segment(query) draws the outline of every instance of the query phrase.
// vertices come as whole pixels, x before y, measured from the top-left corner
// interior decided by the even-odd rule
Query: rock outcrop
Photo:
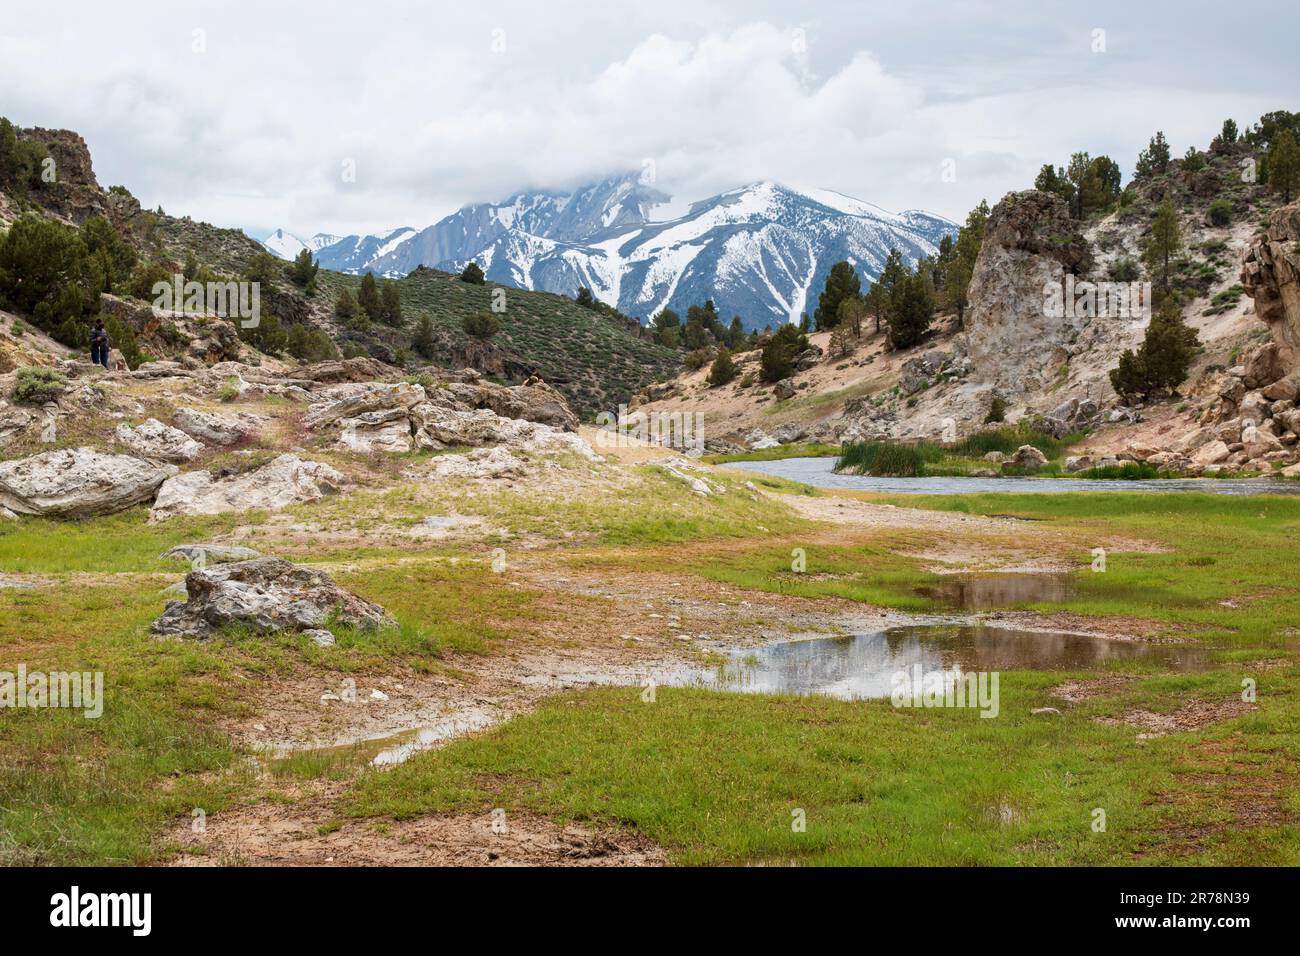
[[[394,625],[393,619],[382,608],[340,587],[326,573],[273,557],[261,557],[250,560],[221,564],[190,571],[185,578],[186,601],[172,601],[151,628],[158,634],[203,637],[220,628],[230,626],[250,629],[259,633],[286,631],[308,632],[323,629],[329,623],[362,630],[373,630]]]
[[[1278,359],[1284,372],[1300,369],[1300,201],[1273,211],[1264,232],[1255,239],[1245,254],[1241,274],[1241,285],[1246,294],[1254,299],[1256,313],[1268,326],[1279,351]]]
[[[264,417],[243,413],[213,413],[187,407],[177,408],[172,420],[179,429],[195,438],[217,445],[232,445],[255,436],[266,421]]]
[[[454,454],[438,456],[431,461],[426,474],[416,477],[466,479],[521,477],[528,473],[527,463],[513,454],[506,448],[494,447],[477,449],[464,455]]]
[[[203,446],[181,430],[170,427],[155,419],[151,418],[135,428],[124,423],[115,430],[117,440],[142,456],[172,462],[186,462],[192,460],[202,452]]]
[[[510,388],[488,384],[456,383],[427,390],[420,385],[402,382],[334,386],[324,401],[311,405],[303,422],[312,431],[338,434],[338,447],[359,452],[403,452],[412,450],[502,444],[528,451],[574,451],[591,458],[593,454],[588,444],[576,435],[576,418],[558,393],[535,384]],[[499,403],[504,410],[521,412],[520,417],[506,417],[487,407],[477,407],[477,403]],[[564,423],[558,426],[531,420],[523,415],[532,413]]]
[[[253,549],[243,546],[212,543],[176,545],[159,556],[164,559],[178,559],[187,561],[199,567],[209,564],[218,564],[249,560],[261,556]]]
[[[176,474],[176,467],[125,455],[106,454],[85,447],[45,452],[31,457],[0,463],[0,506],[16,513],[65,518],[81,518],[113,513],[150,500],[169,477]]]
[[[548,425],[572,432],[578,429],[578,419],[561,394],[538,377],[532,376],[519,386],[508,387],[482,382],[449,384],[447,389],[456,399],[475,409],[486,408],[505,418],[521,419]]]
[[[312,501],[337,492],[345,477],[327,464],[301,459],[292,454],[283,454],[259,468],[236,476],[215,477],[207,470],[192,471],[167,479],[159,489],[150,517],[151,523],[181,515],[195,515],[256,510],[279,510],[294,504]]]
[[[1087,320],[1067,312],[1064,316],[1048,315],[1046,287],[1055,282],[1063,288],[1068,275],[1083,276],[1092,268],[1092,257],[1089,245],[1070,216],[1065,202],[1053,194],[1032,190],[1009,194],[992,209],[969,289],[969,303],[965,319],[964,349],[977,376],[1010,396],[1043,387],[1068,356],[1068,346]]]

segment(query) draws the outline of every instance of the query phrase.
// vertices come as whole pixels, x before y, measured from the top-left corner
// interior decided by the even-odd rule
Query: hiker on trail
[[[109,368],[108,358],[109,354],[109,338],[102,319],[97,319],[91,334],[91,353],[92,363],[102,365],[105,369]]]

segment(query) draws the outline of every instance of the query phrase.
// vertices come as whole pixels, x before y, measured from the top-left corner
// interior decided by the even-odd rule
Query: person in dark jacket
[[[102,319],[97,319],[91,334],[91,353],[92,363],[102,365],[105,369],[109,368],[108,356],[110,347],[108,335]]]

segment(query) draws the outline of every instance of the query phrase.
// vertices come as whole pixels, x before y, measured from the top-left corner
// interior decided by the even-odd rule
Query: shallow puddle
[[[1019,607],[1039,603],[1057,603],[1068,599],[1073,591],[1071,575],[1064,573],[975,573],[946,576],[942,582],[918,587],[917,592],[940,602],[951,609],[978,610]]]
[[[906,626],[858,636],[798,640],[732,652],[719,668],[676,675],[663,683],[754,693],[820,694],[845,699],[889,698],[897,672],[913,673],[918,664],[923,672],[949,671],[958,667],[964,672],[1015,670],[1089,670],[1124,661],[1141,661],[1179,672],[1203,667],[1207,658],[1203,648],[1186,645],[1157,645],[1054,632],[1032,632],[977,625]]]

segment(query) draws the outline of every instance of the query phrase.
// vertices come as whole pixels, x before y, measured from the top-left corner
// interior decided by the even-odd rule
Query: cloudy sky
[[[397,225],[424,226],[467,202],[501,199],[525,187],[568,187],[652,162],[657,185],[683,203],[759,179],[834,189],[891,209],[924,208],[960,220],[974,203],[1029,185],[1039,166],[1080,149],[1112,155],[1126,172],[1155,128],[1163,128],[1178,154],[1191,144],[1205,145],[1228,115],[1244,126],[1269,109],[1300,109],[1300,60],[1293,45],[1300,19],[1295,3],[1257,1],[1228,16],[1219,4],[1184,2],[987,2],[702,0],[495,2],[166,2],[25,4],[0,0],[0,112],[21,125],[74,128],[89,141],[101,184],[126,184],[146,205],[263,235],[278,225],[303,235],[376,231]]]

